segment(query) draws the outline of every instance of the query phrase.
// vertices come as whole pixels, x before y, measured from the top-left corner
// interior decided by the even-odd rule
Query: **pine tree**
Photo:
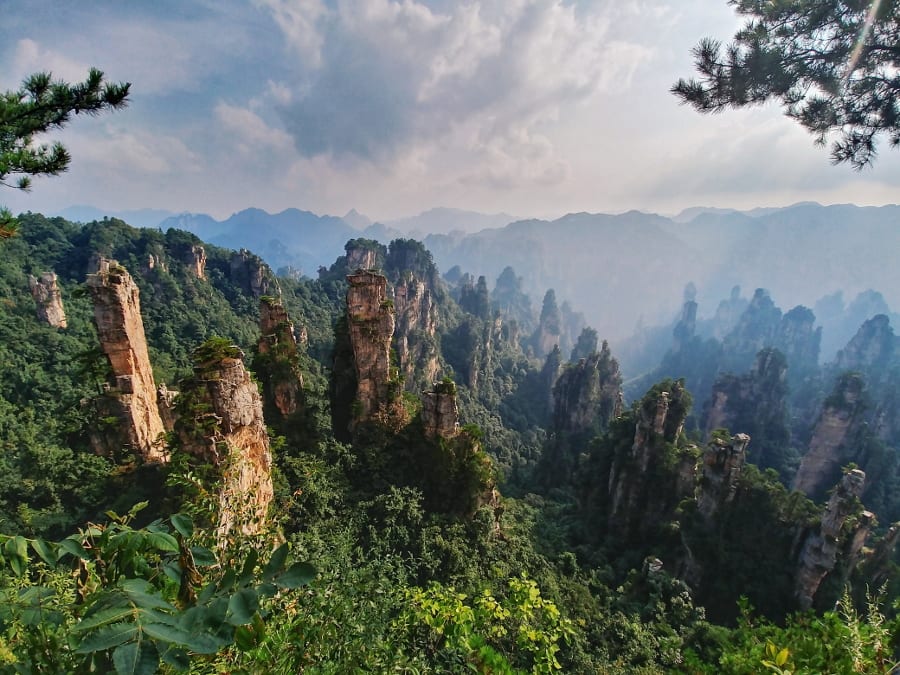
[[[877,137],[886,136],[891,147],[900,146],[900,109],[897,102],[900,91],[900,1],[888,0],[728,0],[747,21],[726,47],[716,39],[704,38],[693,51],[700,79],[680,79],[671,89],[675,95],[701,112],[719,112],[728,108],[739,108],[772,100],[781,102],[787,116],[797,121],[814,135],[817,143],[823,145],[832,137],[831,156],[834,163],[848,162],[858,170],[874,161]]]
[[[34,137],[39,134],[64,127],[74,114],[95,115],[110,109],[118,109],[127,105],[130,83],[105,83],[103,72],[92,67],[85,82],[74,84],[53,80],[51,73],[36,73],[26,79],[19,90],[0,93],[0,185],[26,191],[31,188],[31,176],[46,175],[57,175],[67,169],[71,158],[65,147],[59,141],[51,144],[34,144]],[[8,209],[0,207],[0,239],[12,236],[16,229],[16,221]]]

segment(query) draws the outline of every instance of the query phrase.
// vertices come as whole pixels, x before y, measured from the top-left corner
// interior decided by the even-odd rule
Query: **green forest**
[[[539,306],[521,291],[522,280],[509,268],[494,283],[452,270],[442,277],[422,243],[350,240],[342,256],[314,279],[277,276],[253,253],[215,248],[180,230],[135,229],[115,218],[82,225],[30,213],[19,216],[17,234],[0,243],[0,671],[15,673],[446,673],[889,673],[897,656],[897,482],[897,365],[888,317],[870,319],[833,364],[821,368],[809,310],[783,312],[761,291],[708,337],[701,337],[689,299],[668,350],[645,375],[625,381],[610,346],[550,289]],[[109,317],[113,293],[138,313],[153,377],[134,368],[134,332]],[[155,384],[162,432],[145,441],[134,431],[141,376]],[[845,422],[843,440],[829,444],[822,428]]]

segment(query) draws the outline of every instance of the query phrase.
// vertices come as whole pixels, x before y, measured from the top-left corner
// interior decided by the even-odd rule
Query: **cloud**
[[[51,72],[54,78],[69,81],[83,81],[87,76],[89,69],[89,64],[83,63],[50,49],[44,47],[32,38],[19,39],[15,47],[10,67],[5,69],[7,73],[1,83],[4,87],[17,88],[26,77],[37,72]]]
[[[499,187],[527,182],[552,183],[561,180],[568,171],[544,128],[557,122],[561,112],[609,89],[627,87],[637,68],[651,60],[652,50],[622,38],[612,39],[608,17],[558,0],[485,0],[463,3],[445,3],[440,11],[416,0],[338,0],[332,11],[315,1],[298,5],[266,0],[263,4],[269,9],[294,52],[316,57],[295,67],[292,99],[276,106],[302,157],[328,156],[341,163],[361,161],[382,164],[409,160],[408,155],[442,164],[469,164],[456,178],[465,183],[484,179]]]

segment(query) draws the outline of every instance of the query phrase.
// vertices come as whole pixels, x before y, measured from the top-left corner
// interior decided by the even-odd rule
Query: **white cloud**
[[[255,5],[269,10],[276,22],[287,38],[291,46],[309,66],[316,67],[321,63],[321,51],[324,39],[318,28],[319,21],[329,13],[321,0],[254,0]]]
[[[59,79],[67,81],[83,81],[87,76],[89,69],[89,65],[68,57],[59,52],[46,48],[33,39],[26,38],[19,40],[16,44],[11,65],[1,77],[0,85],[5,89],[17,89],[25,77],[37,72],[51,72],[54,79]]]

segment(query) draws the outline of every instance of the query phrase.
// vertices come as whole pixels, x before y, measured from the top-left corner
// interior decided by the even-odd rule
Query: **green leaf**
[[[138,634],[138,629],[134,624],[122,622],[103,627],[88,636],[78,644],[75,653],[84,654],[100,651],[112,648],[136,638]]]
[[[186,651],[178,647],[170,646],[162,651],[161,655],[162,661],[180,671],[187,671],[190,667],[190,660]]]
[[[233,594],[229,600],[228,611],[226,617],[226,621],[233,626],[240,626],[249,623],[259,606],[259,598],[254,588],[245,588]]]
[[[155,639],[167,643],[181,645],[186,645],[192,640],[192,635],[181,628],[164,623],[144,623],[141,628],[146,634]]]
[[[31,543],[32,547],[41,559],[49,565],[55,566],[58,561],[58,554],[55,545],[48,542],[40,538],[35,538]]]
[[[194,527],[192,520],[189,515],[181,513],[176,513],[169,518],[175,530],[181,535],[186,538],[192,536]]]
[[[280,572],[284,570],[288,554],[288,544],[284,543],[273,552],[268,562],[263,571],[263,580],[270,581]]]
[[[177,540],[170,534],[162,532],[147,532],[147,541],[158,550],[163,551],[176,552],[179,550]]]
[[[113,662],[117,675],[153,675],[157,671],[159,664],[159,655],[152,642],[144,641],[135,641],[118,646],[113,653]]]
[[[283,573],[279,575],[274,579],[274,583],[283,588],[292,589],[299,588],[308,584],[314,579],[317,573],[316,569],[310,564],[306,562],[300,562],[293,565]]]
[[[9,563],[14,573],[18,576],[24,575],[28,562],[27,541],[24,537],[16,536],[7,540],[4,549]]]
[[[251,548],[249,551],[240,575],[239,579],[241,583],[247,583],[254,578],[254,571],[259,559],[259,555],[257,551]]]
[[[214,553],[208,548],[200,546],[195,546],[190,548],[195,564],[200,567],[207,566],[213,566],[217,564],[217,560]]]
[[[780,650],[775,659],[775,664],[779,667],[783,666],[787,661],[789,657],[789,651],[786,647]]]
[[[86,618],[71,628],[73,634],[83,633],[108,624],[119,622],[132,616],[134,612],[133,608],[128,606],[124,607],[112,607],[96,613]]]
[[[58,543],[61,549],[65,552],[80,558],[86,561],[91,561],[92,557],[86,552],[81,543],[81,538],[78,534],[62,540]],[[60,558],[63,556],[60,553]]]

